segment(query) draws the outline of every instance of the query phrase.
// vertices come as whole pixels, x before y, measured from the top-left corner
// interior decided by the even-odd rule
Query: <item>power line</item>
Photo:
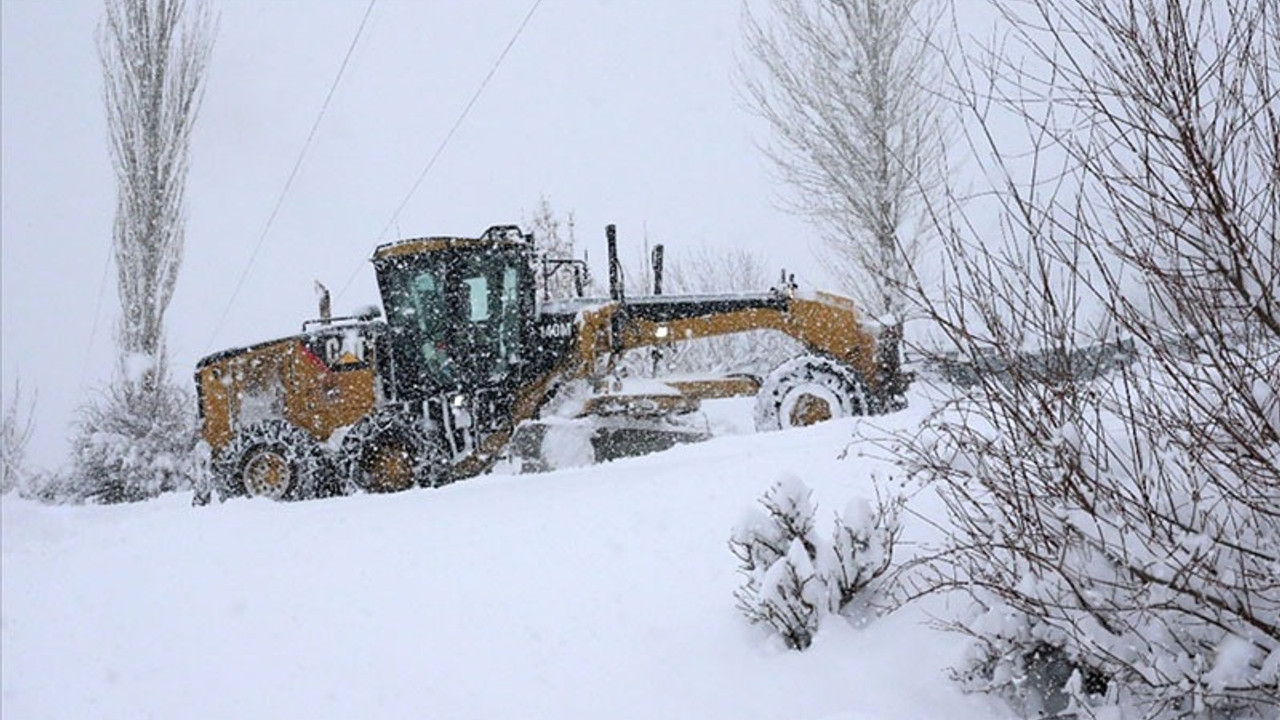
[[[255,262],[269,232],[296,177],[315,136],[319,126],[327,110],[375,5],[378,0],[370,0],[347,50],[341,64],[307,136],[306,140],[276,201],[247,263],[240,274],[232,293],[207,343],[206,350],[211,347]]]
[[[542,0],[535,0],[519,25],[445,136],[432,155],[408,192],[399,204],[377,237],[378,242],[382,240],[396,223],[400,214],[417,191],[444,151],[490,82],[542,2]],[[356,267],[337,293],[338,298],[344,295],[363,267],[362,263]]]
[[[80,388],[84,387],[96,337],[105,293],[105,288],[112,257],[112,251],[109,247],[104,260],[93,318],[89,340],[86,347],[80,375]]]
[[[416,192],[455,134],[520,36],[543,0],[535,0],[522,21],[456,120],[451,128],[433,154],[409,191],[396,209],[377,238],[382,239],[395,223],[401,212]]]

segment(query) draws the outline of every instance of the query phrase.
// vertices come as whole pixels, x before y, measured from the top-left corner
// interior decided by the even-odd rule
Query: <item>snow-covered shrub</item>
[[[20,497],[48,504],[77,504],[85,502],[85,498],[73,476],[64,470],[50,471],[42,471],[38,470],[24,475],[15,490]]]
[[[866,598],[874,581],[888,570],[898,529],[898,503],[881,503],[875,507],[865,500],[852,503],[844,515],[836,517],[831,538],[817,531],[814,524],[816,510],[810,489],[798,478],[788,477],[771,487],[759,501],[764,511],[755,510],[731,533],[730,548],[739,561],[744,583],[735,593],[739,608],[750,622],[768,627],[792,649],[803,650],[810,646],[824,616],[851,612]]]
[[[1147,715],[1260,717],[1280,709],[1277,692],[1280,675],[1280,492],[1280,445],[1259,417],[1231,411],[1238,398],[1197,359],[1184,362],[1178,378],[1144,358],[1112,378],[1079,385],[1006,378],[990,382],[929,426],[908,454],[909,462],[938,485],[954,524],[953,537],[934,560],[935,587],[968,587],[978,609],[955,626],[976,639],[978,651],[959,672],[969,688],[1001,692],[1027,711],[1062,712],[1071,705],[1119,705]],[[1217,398],[1213,403],[1169,390],[1194,384]],[[1277,350],[1257,357],[1259,367],[1278,367]]]
[[[24,393],[19,381],[15,381],[12,393],[5,398],[0,409],[0,494],[5,494],[16,488],[20,488],[26,481],[30,472],[26,460],[26,450],[33,428],[34,397],[28,403],[24,401]]]
[[[15,492],[21,497],[50,503],[74,501],[74,494],[70,490],[71,484],[68,476],[32,467],[26,457],[27,445],[33,431],[33,418],[36,402],[34,395],[28,400],[20,382],[15,381],[12,393],[4,398],[3,412],[0,416],[0,494]]]
[[[791,542],[785,555],[766,567],[756,582],[750,583],[738,594],[739,606],[751,623],[766,625],[781,637],[788,647],[799,650],[808,648],[817,632],[827,593],[821,577],[815,570],[813,562],[799,538]]]
[[[832,597],[832,606],[836,612],[847,614],[856,609],[858,601],[866,599],[866,589],[889,569],[892,559],[892,550],[900,529],[901,500],[882,501],[874,505],[863,497],[849,502],[844,513],[835,517],[831,545],[832,551],[826,574]]]
[[[101,503],[133,502],[154,497],[162,493],[192,487],[199,460],[194,452],[197,430],[193,401],[188,392],[164,382],[151,391],[144,391],[139,385],[123,380],[108,386],[81,408],[73,441],[72,467],[68,484],[71,497],[57,498],[61,500],[79,499]]]
[[[1116,699],[1106,694],[1113,686],[1104,672],[1089,666],[1081,658],[1070,655],[1058,633],[979,590],[977,595],[987,595],[989,609],[981,612],[970,622],[969,629],[980,631],[965,663],[955,671],[956,678],[965,689],[1003,694],[1027,717],[1044,717],[1091,709]]]
[[[955,201],[936,218],[946,264],[945,295],[918,293],[924,313],[971,367],[987,369],[999,358],[999,373],[982,372],[902,448],[906,467],[935,488],[947,505],[951,536],[930,560],[920,590],[959,591],[972,598],[976,611],[953,625],[975,639],[975,655],[958,672],[973,687],[999,692],[1033,712],[1104,714],[1127,718],[1274,718],[1280,715],[1280,422],[1275,410],[1280,379],[1280,200],[1275,27],[1280,27],[1280,2],[1247,0],[1111,3],[1074,0],[1031,0],[1004,4],[1012,40],[987,57],[991,65],[962,67],[956,77],[983,84],[964,94],[977,124],[975,156],[993,182],[997,227],[965,217],[971,206]],[[1132,342],[1133,360],[1100,374],[1105,359],[1088,348]],[[990,124],[1000,113],[1024,123],[1029,147],[1013,147],[1007,129]]]
[[[771,487],[759,500],[765,512],[753,511],[746,521],[734,529],[730,542],[730,549],[740,562],[740,571],[746,576],[744,584],[735,593],[739,608],[751,623],[765,625],[780,636],[791,649],[804,650],[810,646],[826,603],[827,587],[814,568],[818,539],[814,529],[814,508],[811,491],[798,478],[787,478]]]

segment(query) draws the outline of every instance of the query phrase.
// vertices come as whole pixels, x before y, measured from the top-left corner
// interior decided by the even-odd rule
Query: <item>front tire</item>
[[[832,359],[818,356],[802,356],[785,362],[767,376],[757,395],[755,411],[755,423],[758,431],[767,431],[808,426],[828,420],[867,414],[870,408],[869,397],[866,385],[856,371]]]
[[[217,455],[213,462],[213,471],[220,496],[224,498],[243,495],[279,500],[302,500],[320,497],[325,478],[330,474],[326,455],[319,443],[307,432],[285,421],[276,419],[260,422],[241,431]]]
[[[420,423],[396,413],[384,412],[368,416],[354,425],[342,441],[340,460],[342,474],[348,484],[367,492],[380,493],[399,492],[415,486],[430,487],[442,484],[447,474],[447,464],[445,454],[438,439],[421,428]]]

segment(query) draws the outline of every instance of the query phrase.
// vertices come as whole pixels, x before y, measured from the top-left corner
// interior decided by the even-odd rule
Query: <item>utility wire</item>
[[[447,133],[433,153],[409,190],[397,207],[377,237],[378,242],[382,240],[396,223],[400,214],[410,201],[434,166],[490,82],[542,2],[542,0],[534,0],[529,10]],[[354,281],[363,265],[358,265],[338,292],[338,297],[342,296]]]
[[[522,21],[444,138],[433,154],[409,191],[398,206],[385,226],[377,238],[382,239],[395,223],[402,211],[416,192],[478,100],[518,39],[543,0],[535,0]]]
[[[247,263],[240,274],[232,293],[207,343],[206,351],[211,347],[255,262],[269,232],[295,179],[333,97],[371,14],[378,0],[370,0],[333,81],[288,177],[276,201]]]
[[[99,324],[109,269],[112,263],[113,244],[108,250],[104,260],[89,339],[82,364],[79,386],[83,388],[86,382],[87,375]]]

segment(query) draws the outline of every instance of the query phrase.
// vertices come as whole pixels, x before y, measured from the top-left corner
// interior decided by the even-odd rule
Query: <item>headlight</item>
[[[465,395],[461,394],[453,396],[451,403],[454,408],[461,408],[465,405],[466,399]]]
[[[655,337],[659,339],[663,339],[667,338],[669,334],[669,330],[668,326],[664,325],[659,325],[655,331]]]

